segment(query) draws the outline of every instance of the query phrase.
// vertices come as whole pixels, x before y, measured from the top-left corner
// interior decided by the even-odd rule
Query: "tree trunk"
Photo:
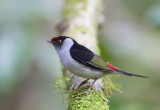
[[[63,21],[60,22],[58,28],[61,35],[72,37],[74,39],[79,43],[85,46],[98,54],[100,53],[98,48],[97,41],[97,34],[99,26],[100,21],[99,21],[102,15],[103,14],[101,14],[104,0],[66,0],[62,13]],[[109,107],[107,103],[108,101],[106,95],[108,96],[110,93],[112,88],[114,87],[113,84],[107,76],[106,75],[103,79],[105,78],[105,80],[100,79],[93,85],[94,89],[91,89],[96,92],[89,92],[85,94],[82,95],[81,92],[87,89],[89,84],[90,84],[94,81],[89,79],[89,83],[78,89],[74,91],[70,90],[69,89],[68,96],[68,110],[109,110]],[[73,75],[68,71],[63,68],[64,76],[66,76],[71,77],[71,81],[74,88],[77,88],[81,82],[85,80],[85,78],[83,78]],[[104,94],[105,91],[105,96]]]

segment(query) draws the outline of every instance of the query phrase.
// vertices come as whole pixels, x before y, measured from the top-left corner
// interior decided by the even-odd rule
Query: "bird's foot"
[[[96,81],[97,80],[96,78],[88,89],[89,90],[81,92],[81,94],[84,94],[88,92],[97,92],[93,90],[91,90],[91,89]]]
[[[79,88],[72,88],[72,92],[73,92]]]
[[[87,80],[82,81],[78,87],[73,87],[72,90],[73,91],[80,88],[81,87],[85,84],[89,82],[87,81],[90,79],[85,79]]]

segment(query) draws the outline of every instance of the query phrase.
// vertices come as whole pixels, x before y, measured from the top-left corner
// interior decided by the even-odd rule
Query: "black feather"
[[[74,41],[74,45],[71,47],[70,51],[72,58],[78,62],[83,64],[93,69],[102,70],[104,69],[91,63],[90,62],[94,56],[95,54],[87,48],[82,45],[78,44],[77,42],[73,40]]]
[[[121,73],[125,75],[131,76],[135,76],[145,78],[149,78],[146,76],[144,76],[131,73],[118,69],[113,70],[120,73]]]

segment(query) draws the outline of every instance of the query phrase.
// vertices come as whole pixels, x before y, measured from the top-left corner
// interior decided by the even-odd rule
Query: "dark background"
[[[53,47],[45,41],[49,40],[51,37],[59,35],[55,30],[55,25],[61,20],[61,12],[64,2],[63,0],[41,0],[43,1],[35,0],[1,0],[0,3],[0,110],[64,110],[66,105],[63,102],[63,97],[62,92],[53,87],[58,76],[61,76],[61,71],[59,59]],[[99,34],[99,44],[101,51],[103,57],[112,64],[124,70],[134,73],[149,76],[151,79],[145,79],[133,77],[129,77],[122,75],[115,81],[122,85],[121,90],[124,93],[116,92],[115,91],[113,96],[109,98],[110,102],[109,103],[111,110],[159,110],[160,106],[160,0],[106,0],[104,6],[105,22],[103,28]]]

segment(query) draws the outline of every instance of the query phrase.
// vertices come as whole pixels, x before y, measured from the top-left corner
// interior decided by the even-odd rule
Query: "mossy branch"
[[[99,19],[101,15],[102,9],[103,0],[66,0],[62,13],[63,21],[60,22],[58,28],[60,33],[65,36],[69,36],[73,38],[81,44],[85,46],[91,50],[97,53],[100,53],[98,48],[97,37],[98,27],[99,23]],[[104,77],[105,79],[104,80],[100,79],[95,83],[92,89],[93,89],[98,92],[90,92],[83,95],[79,94],[82,93],[80,92],[86,90],[86,89],[88,85],[87,83],[85,86],[74,91],[69,90],[67,93],[68,93],[68,110],[109,110],[109,107],[107,103],[108,101],[104,95],[109,96],[111,93],[111,89],[114,89],[115,87],[111,80],[106,76]],[[71,76],[71,73],[64,68],[63,67],[63,72],[64,76],[66,76],[71,77],[71,81],[74,88],[78,87],[78,86],[81,82],[85,80],[85,78],[83,78],[76,76],[75,75]],[[89,80],[89,84],[93,82],[93,80]],[[105,90],[105,95],[103,94],[104,92]]]

